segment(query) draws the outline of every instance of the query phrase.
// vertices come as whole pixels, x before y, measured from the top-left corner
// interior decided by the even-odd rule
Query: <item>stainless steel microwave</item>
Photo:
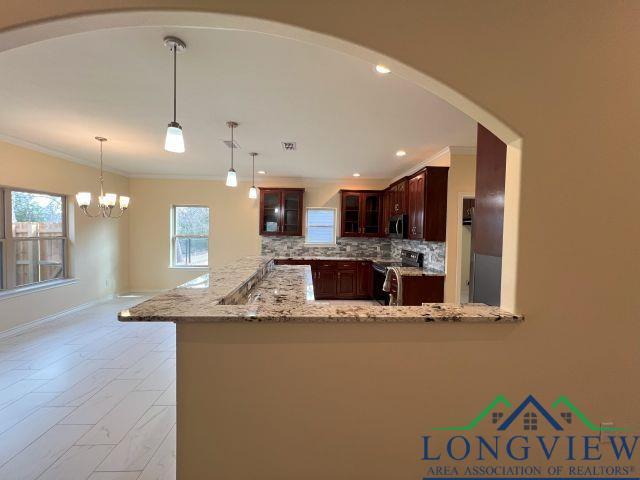
[[[388,227],[389,237],[402,239],[407,237],[408,216],[403,214],[404,215],[395,215],[390,218]]]

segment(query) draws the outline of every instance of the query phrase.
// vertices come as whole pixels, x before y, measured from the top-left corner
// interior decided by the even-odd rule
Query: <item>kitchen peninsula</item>
[[[121,321],[169,321],[177,324],[177,478],[216,478],[255,479],[266,469],[287,478],[348,478],[347,465],[338,460],[347,452],[361,452],[348,465],[369,468],[369,456],[382,449],[382,435],[389,440],[400,434],[413,441],[422,433],[419,420],[409,428],[417,428],[409,433],[382,418],[393,419],[409,400],[429,393],[430,387],[424,375],[440,341],[490,341],[510,335],[524,318],[493,307],[478,305],[429,304],[411,307],[394,307],[359,305],[333,305],[315,301],[309,265],[276,265],[272,256],[248,257],[166,292],[118,314]],[[311,474],[308,469],[320,450],[326,461]],[[412,450],[407,448],[396,461],[407,462]],[[246,461],[246,451],[251,451],[251,462]]]

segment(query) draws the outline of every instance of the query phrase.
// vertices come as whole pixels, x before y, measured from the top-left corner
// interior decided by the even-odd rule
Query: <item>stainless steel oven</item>
[[[401,214],[403,215],[395,215],[390,218],[389,223],[388,229],[390,238],[401,238],[399,239],[407,238],[407,229],[408,219],[407,215]]]

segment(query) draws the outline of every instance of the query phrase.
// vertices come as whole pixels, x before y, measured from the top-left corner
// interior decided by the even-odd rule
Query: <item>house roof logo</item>
[[[524,430],[538,430],[538,420],[543,418],[555,431],[563,431],[566,425],[571,425],[575,417],[590,430],[599,432],[606,431],[621,431],[625,429],[598,425],[590,421],[585,414],[581,411],[565,396],[560,396],[550,405],[551,409],[556,411],[560,410],[560,422],[532,395],[528,395],[505,419],[506,412],[514,406],[504,395],[499,394],[483,410],[466,425],[434,428],[439,431],[471,431],[490,414],[492,423],[496,425],[498,431],[504,431],[511,427],[518,418],[522,417]]]

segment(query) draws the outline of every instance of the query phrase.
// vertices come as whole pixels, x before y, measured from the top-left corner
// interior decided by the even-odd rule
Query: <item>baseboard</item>
[[[65,315],[81,311],[107,301],[114,299],[116,295],[112,293],[111,295],[76,306],[64,310],[11,328],[0,332],[0,339],[2,339],[20,334],[26,331],[48,322],[52,321]]]

